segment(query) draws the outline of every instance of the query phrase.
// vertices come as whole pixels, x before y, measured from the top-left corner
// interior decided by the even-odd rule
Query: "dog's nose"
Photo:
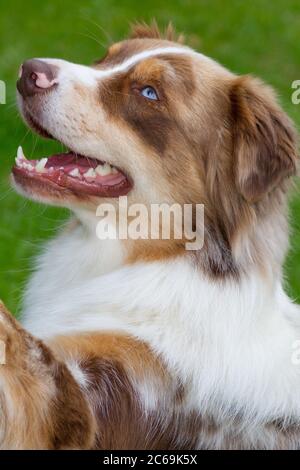
[[[41,60],[36,59],[32,59],[23,63],[20,68],[19,75],[19,79],[17,82],[17,88],[21,95],[25,98],[40,93],[47,91],[57,85],[58,81],[57,77],[58,71],[57,67]]]

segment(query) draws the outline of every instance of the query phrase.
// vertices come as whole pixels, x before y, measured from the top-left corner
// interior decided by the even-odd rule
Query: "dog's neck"
[[[204,246],[201,250],[193,252],[185,252],[187,259],[191,258],[201,272],[213,280],[229,281],[233,278],[237,280],[242,276],[247,276],[249,272],[257,271],[269,284],[281,282],[282,276],[282,268],[289,244],[288,213],[286,196],[280,189],[274,198],[257,211],[265,213],[258,215],[253,211],[245,228],[239,228],[228,245],[228,241],[223,239],[214,227],[209,227],[205,232]],[[97,226],[100,219],[92,212],[77,210],[75,214],[78,222],[82,227],[82,234],[102,257],[106,254],[110,256],[110,249],[104,248],[112,245],[119,255],[111,257],[111,270],[122,266],[128,259],[127,244],[114,240],[110,244],[108,239],[104,241],[97,238]],[[110,263],[108,258],[103,272],[103,266],[98,266],[100,275],[104,272],[108,272]],[[95,272],[94,261],[90,260],[93,266],[91,270]],[[153,243],[153,252],[155,255],[155,243]],[[159,259],[159,255],[152,258]]]
[[[49,298],[54,310],[58,310],[57,303],[77,289],[79,296],[82,291],[81,286],[86,286],[90,283],[102,285],[106,278],[110,276],[111,288],[117,292],[111,295],[121,295],[123,291],[119,289],[118,273],[127,272],[129,277],[121,282],[129,283],[129,278],[134,286],[143,283],[144,270],[152,270],[154,279],[160,277],[162,268],[179,270],[177,274],[181,281],[173,284],[172,289],[184,294],[184,290],[182,286],[185,282],[180,266],[188,266],[188,273],[192,269],[195,290],[201,292],[202,286],[209,287],[206,296],[213,292],[212,302],[224,306],[227,300],[227,290],[235,289],[236,295],[229,301],[232,309],[232,302],[237,301],[237,311],[240,297],[258,298],[259,302],[254,310],[249,305],[243,313],[243,317],[249,317],[249,321],[253,321],[253,314],[258,315],[258,320],[266,315],[264,304],[276,303],[276,294],[282,283],[282,262],[287,246],[286,217],[277,218],[277,227],[272,220],[258,226],[248,237],[244,237],[239,246],[240,268],[238,276],[209,277],[198,261],[197,254],[193,256],[188,253],[173,259],[152,262],[138,262],[130,265],[126,264],[126,249],[120,240],[99,240],[96,235],[98,219],[93,215],[85,213],[77,213],[78,218],[72,221],[67,229],[48,244],[44,253],[38,260],[38,270],[33,277],[26,295],[26,318],[39,318],[39,310],[43,304],[49,304]],[[94,289],[93,300],[99,303],[100,311],[102,299]],[[79,302],[84,311],[83,302],[88,299],[84,296]],[[168,303],[168,295],[163,302]],[[56,330],[60,327],[58,322]],[[186,295],[182,295],[184,301]],[[146,287],[151,290],[151,286]]]

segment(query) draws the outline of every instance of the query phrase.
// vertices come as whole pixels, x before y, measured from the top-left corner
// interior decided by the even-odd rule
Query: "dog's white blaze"
[[[123,72],[140,62],[146,59],[157,56],[167,54],[172,54],[176,55],[181,54],[194,55],[199,56],[203,59],[213,62],[213,60],[209,58],[186,47],[167,47],[163,48],[159,48],[145,51],[138,53],[127,59],[122,63],[115,66],[110,69],[105,70],[97,71],[97,78],[105,78],[111,75],[118,73]]]
[[[60,80],[65,76],[75,81],[79,81],[88,86],[93,86],[100,80],[114,75],[126,71],[138,63],[149,58],[167,54],[176,55],[189,55],[197,57],[207,62],[219,65],[212,59],[187,47],[165,47],[161,48],[157,48],[140,52],[127,59],[123,62],[105,70],[97,70],[91,67],[73,63],[58,59],[39,58],[38,60],[44,61],[50,64],[58,66],[60,70],[59,75]]]

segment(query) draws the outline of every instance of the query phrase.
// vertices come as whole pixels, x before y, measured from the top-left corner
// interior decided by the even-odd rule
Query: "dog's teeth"
[[[73,177],[78,178],[80,177],[80,173],[78,168],[74,168],[73,170],[69,172],[69,175]]]
[[[29,164],[24,163],[25,170],[26,169],[30,171],[32,171],[36,168],[34,166],[29,163]]]
[[[103,173],[103,167],[102,165],[98,165],[95,170],[96,174],[101,176],[105,175]]]
[[[103,165],[103,168],[105,171],[107,175],[112,173],[112,168],[110,164],[106,163]]]
[[[106,164],[100,165],[96,168],[96,173],[101,176],[106,176],[112,173],[112,168],[108,163],[104,163]]]
[[[23,151],[21,146],[19,146],[17,150],[17,159],[23,159]]]
[[[94,178],[96,177],[96,173],[94,169],[92,168],[90,168],[83,176],[86,178]]]
[[[22,146],[19,146],[17,150],[17,160],[27,160],[27,159],[24,154],[23,151]]]
[[[24,161],[27,161],[27,159],[24,154],[21,146],[19,146],[17,150],[17,156],[15,160],[16,161],[16,165],[21,168],[23,165]]]
[[[43,158],[36,164],[35,168],[38,173],[42,173],[45,172],[45,167],[47,163],[48,159],[49,158]]]

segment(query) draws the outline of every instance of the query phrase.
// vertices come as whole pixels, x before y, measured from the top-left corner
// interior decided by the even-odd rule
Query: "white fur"
[[[76,359],[71,359],[73,360],[68,360],[67,359],[66,364],[69,370],[81,388],[85,389],[88,385],[88,378],[84,372],[80,364]]]

